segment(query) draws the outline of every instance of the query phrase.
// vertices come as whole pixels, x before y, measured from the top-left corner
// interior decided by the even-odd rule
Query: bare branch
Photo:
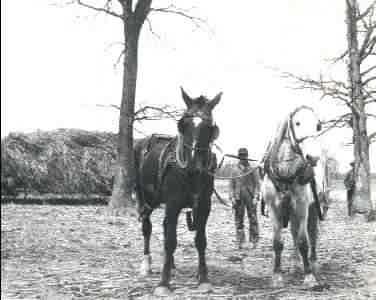
[[[294,74],[287,72],[282,72],[282,77],[285,78],[292,79],[295,81],[295,85],[294,89],[308,89],[322,94],[321,99],[328,97],[338,100],[346,105],[352,109],[352,105],[349,97],[348,88],[345,83],[331,79],[332,80],[324,80],[321,74],[319,80],[315,80],[307,77],[298,76]]]
[[[324,129],[317,135],[320,136],[321,136],[325,134],[334,128],[342,128],[351,126],[351,113],[349,113],[341,116],[339,116],[331,120],[327,121],[323,123],[324,127]]]
[[[146,18],[146,20],[148,24],[148,28],[151,33],[156,37],[159,39],[161,39],[161,36],[157,34],[154,30],[151,22],[149,18]]]
[[[369,100],[364,102],[364,104],[368,104],[374,102],[376,102],[376,98],[372,95],[375,94],[376,94],[376,91],[375,90],[369,91],[367,89],[366,90],[362,84],[361,88],[363,96],[364,94],[364,99],[369,99]]]
[[[362,85],[365,86],[371,82],[375,80],[376,80],[376,76],[371,76],[373,77],[370,77],[363,81]]]
[[[360,51],[360,60],[363,61],[369,56],[372,55],[374,55],[373,50],[376,44],[376,36],[375,36],[371,39],[365,40]]]
[[[108,105],[98,104],[95,106],[99,107],[112,108],[116,108],[114,109],[120,110],[120,107],[116,105],[112,104]]]
[[[125,54],[126,50],[126,48],[124,48],[119,55],[113,66],[115,70],[120,63],[122,59]]]
[[[159,120],[170,119],[176,120],[181,116],[183,111],[169,105],[165,105],[161,107],[148,105],[140,108],[135,112],[134,119],[136,121],[155,120]]]
[[[156,8],[151,8],[150,11],[153,12],[166,13],[180,16],[185,18],[189,20],[198,28],[200,28],[202,24],[207,24],[206,20],[202,19],[202,18],[191,15],[189,9],[185,9],[179,8],[176,6],[172,4],[170,4],[170,5],[166,7]]]
[[[358,17],[357,15],[357,20],[360,20],[367,16],[368,14],[372,12],[372,10],[374,10],[376,3],[376,1],[373,1],[370,5],[363,13],[359,13]]]
[[[348,50],[346,50],[343,54],[336,58],[332,59],[332,63],[335,64],[344,59],[348,54]]]
[[[372,66],[366,70],[361,73],[361,77],[365,76],[366,75],[371,72],[371,71],[376,70],[376,65],[375,65],[373,66]]]
[[[141,130],[137,128],[134,126],[133,129],[137,132],[143,135],[143,136],[147,136],[147,134]]]
[[[145,105],[136,110],[134,114],[134,120],[139,122],[146,121],[150,121],[170,119],[176,120],[182,116],[183,110],[170,105],[157,106],[149,105]],[[109,105],[97,104],[98,107],[112,108],[120,110],[120,106],[112,104]]]
[[[110,6],[111,0],[107,0],[107,1],[103,7],[98,7],[84,2],[80,0],[76,0],[76,3],[81,6],[94,10],[98,12],[106,13],[107,14],[118,18],[123,19],[122,15],[119,14],[110,9]],[[72,1],[71,3],[73,3]]]

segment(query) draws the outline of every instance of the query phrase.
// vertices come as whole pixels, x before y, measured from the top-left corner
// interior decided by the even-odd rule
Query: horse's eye
[[[298,120],[296,123],[296,126],[300,126],[300,122]]]

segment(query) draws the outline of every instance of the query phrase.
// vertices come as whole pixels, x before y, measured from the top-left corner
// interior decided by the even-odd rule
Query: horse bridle
[[[289,139],[292,144],[292,147],[295,152],[300,155],[305,159],[302,150],[300,146],[301,143],[307,139],[312,137],[316,137],[313,135],[308,136],[298,139],[296,135],[293,124],[293,118],[296,113],[302,109],[306,109],[310,110],[314,113],[313,109],[307,106],[300,106],[289,115],[288,125],[288,129]],[[318,132],[319,131],[321,130],[321,122],[319,121],[316,128]]]
[[[183,140],[181,143],[183,147],[188,149],[191,151],[200,151],[205,152],[210,156],[209,158],[209,162],[206,167],[207,170],[209,170],[213,164],[213,160],[211,155],[210,154],[212,147],[213,141],[213,137],[210,137],[210,142],[208,147],[200,147],[196,145],[191,145],[187,143]],[[208,121],[213,124],[211,126],[214,128],[216,127],[215,123],[213,123],[213,118],[205,116],[201,114],[197,113],[190,113],[192,114],[187,114],[182,117],[179,122],[185,119],[188,119],[199,118],[203,121]],[[179,150],[177,146],[176,148],[176,156],[178,163],[179,164],[181,168],[185,168],[188,166],[183,166],[181,162],[178,161],[180,161],[178,152]],[[179,129],[179,132],[178,139],[181,139],[182,134],[181,134]]]

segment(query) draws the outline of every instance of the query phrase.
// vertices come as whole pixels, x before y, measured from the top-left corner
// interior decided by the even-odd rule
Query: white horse
[[[283,248],[282,229],[290,224],[291,233],[296,247],[299,251],[303,261],[304,269],[304,284],[310,287],[317,285],[316,250],[317,233],[318,233],[319,204],[313,192],[312,186],[316,185],[317,195],[324,195],[326,187],[326,176],[324,168],[325,160],[320,161],[321,147],[317,141],[316,137],[321,128],[321,122],[311,107],[301,106],[289,114],[280,124],[274,137],[270,142],[263,159],[265,174],[261,189],[261,195],[267,205],[271,218],[273,229],[273,248],[275,253],[272,283],[274,287],[283,287],[283,279],[281,273],[281,255]]]

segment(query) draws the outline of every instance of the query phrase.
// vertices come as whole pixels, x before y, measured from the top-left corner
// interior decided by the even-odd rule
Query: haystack
[[[38,131],[30,134],[16,133],[11,133],[1,141],[1,194],[15,194],[21,190],[35,194],[86,194],[107,195],[111,194],[114,164],[116,156],[117,135],[112,133],[98,132],[91,132],[73,129],[60,129],[53,131]]]

